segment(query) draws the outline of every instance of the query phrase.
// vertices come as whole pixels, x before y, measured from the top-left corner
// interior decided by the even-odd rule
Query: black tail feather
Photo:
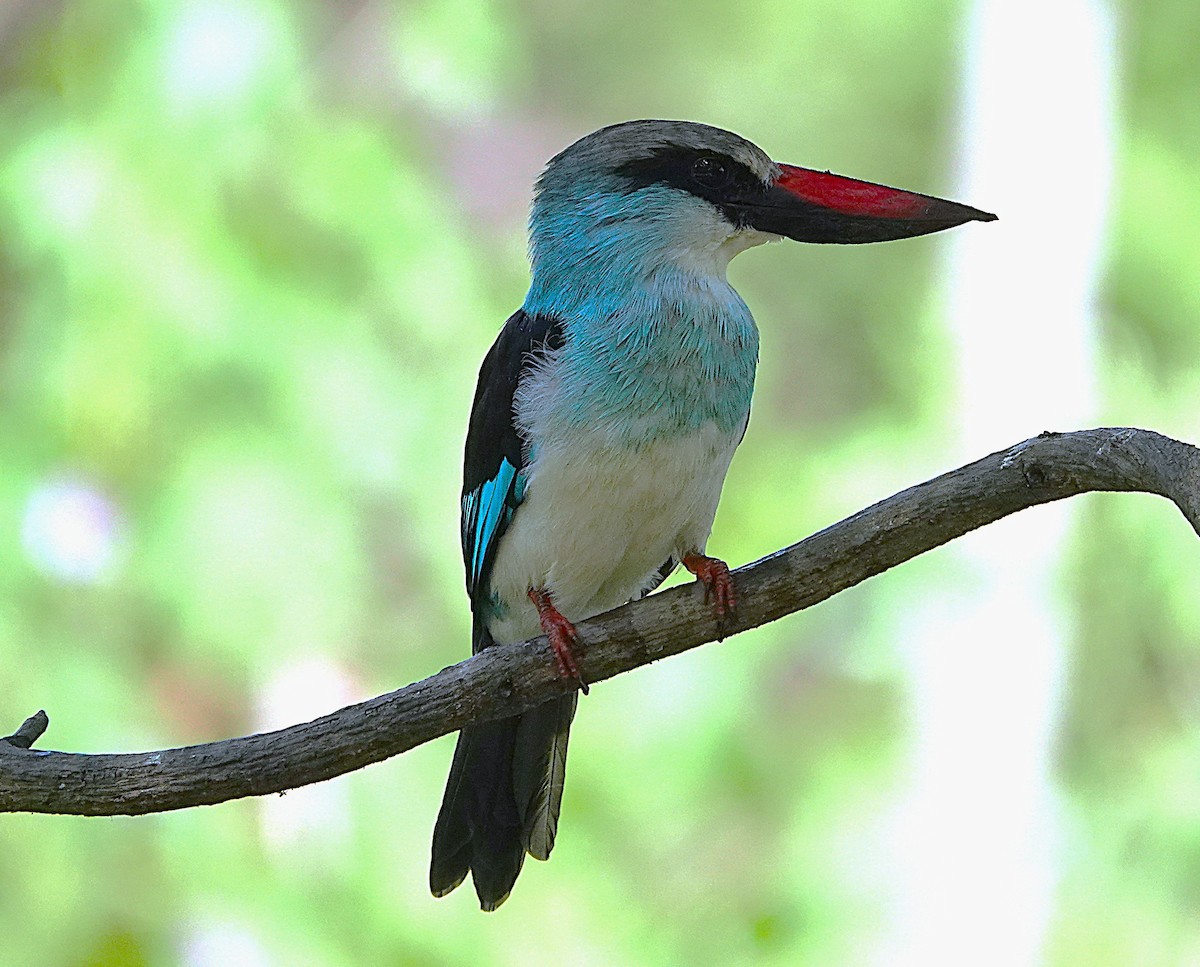
[[[434,896],[443,896],[457,887],[470,871],[482,909],[492,911],[507,898],[519,873],[532,835],[535,855],[544,859],[552,846],[561,797],[567,733],[577,699],[572,694],[515,717],[465,729],[459,736],[440,812],[434,830],[429,884]]]
[[[513,787],[520,817],[524,848],[538,860],[547,860],[554,844],[563,790],[569,730],[576,709],[578,692],[529,710],[519,718],[514,749]]]
[[[512,718],[463,730],[457,743],[442,806],[434,831],[429,887],[435,896],[443,896],[458,886],[470,870],[483,909],[493,909],[506,898],[521,868],[524,856],[520,823],[512,789],[512,758],[518,718]]]

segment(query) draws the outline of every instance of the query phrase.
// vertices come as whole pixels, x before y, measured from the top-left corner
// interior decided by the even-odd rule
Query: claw
[[[729,569],[726,563],[718,559],[698,554],[684,555],[681,562],[686,569],[696,576],[705,587],[705,602],[712,604],[717,625],[723,625],[725,618],[733,615],[736,610],[736,595],[734,583]]]
[[[582,679],[573,650],[579,647],[578,635],[572,623],[556,609],[547,590],[530,588],[527,595],[537,609],[542,630],[546,634],[561,677],[575,681],[584,695],[588,695],[589,687]]]

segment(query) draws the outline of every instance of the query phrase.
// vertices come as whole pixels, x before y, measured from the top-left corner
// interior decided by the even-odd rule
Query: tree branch
[[[0,741],[0,810],[83,815],[144,814],[272,793],[338,776],[398,754],[471,723],[512,715],[566,691],[570,685],[558,678],[543,637],[519,644],[492,647],[423,681],[308,722],[274,732],[149,753],[88,755],[28,749],[45,727],[44,712],[29,719],[14,735]],[[1046,433],[890,497],[786,549],[736,571],[739,611],[724,622],[724,634],[735,634],[808,607],[971,530],[1025,508],[1091,491],[1142,491],[1172,499],[1200,535],[1200,449],[1150,431],[1108,428],[1060,434]],[[717,639],[718,630],[698,584],[687,584],[655,595],[577,625],[585,653],[580,666],[586,680],[593,683]]]

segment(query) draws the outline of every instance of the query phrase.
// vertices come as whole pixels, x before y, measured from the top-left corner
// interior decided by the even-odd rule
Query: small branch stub
[[[0,738],[0,741],[5,742],[16,748],[26,750],[30,749],[32,745],[47,729],[49,722],[48,717],[44,710],[40,710],[30,717],[13,734]]]

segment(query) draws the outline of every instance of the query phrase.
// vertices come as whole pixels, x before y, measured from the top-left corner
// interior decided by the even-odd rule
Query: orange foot
[[[730,571],[726,563],[718,559],[698,554],[684,555],[681,562],[705,587],[705,601],[713,603],[714,615],[719,625],[723,624],[725,618],[733,615],[736,609],[736,596],[734,584]]]
[[[579,646],[577,633],[571,622],[557,610],[548,591],[544,589],[529,588],[528,596],[537,609],[542,630],[547,636],[561,676],[576,681],[585,696],[589,693],[588,685],[582,680],[573,650]]]

